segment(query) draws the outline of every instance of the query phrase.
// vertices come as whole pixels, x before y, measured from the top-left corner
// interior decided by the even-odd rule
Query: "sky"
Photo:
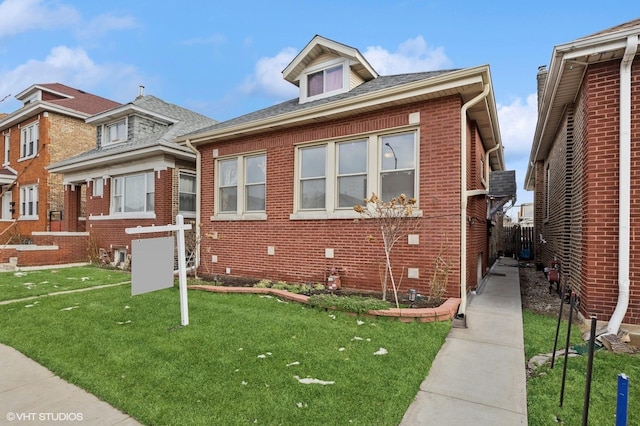
[[[374,0],[326,1],[321,4],[303,1],[118,0],[102,1],[72,0],[2,0],[0,4],[0,101],[0,112],[10,113],[21,107],[14,96],[34,84],[58,82],[122,103],[133,101],[138,94],[139,86],[146,86],[143,92],[220,121],[232,118],[297,97],[298,88],[283,80],[282,71],[316,34],[358,49],[380,75],[471,67],[488,64],[490,68],[507,170],[515,170],[518,187],[517,205],[507,213],[515,218],[518,204],[532,202],[534,194],[522,188],[537,118],[536,79],[539,65],[549,65],[553,47],[640,17],[640,1],[609,2],[598,0],[479,1],[457,0],[410,0],[390,1]]]

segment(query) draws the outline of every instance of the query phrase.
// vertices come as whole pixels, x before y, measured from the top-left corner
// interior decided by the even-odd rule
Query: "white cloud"
[[[422,36],[418,36],[412,39],[409,39],[400,44],[396,52],[391,52],[379,46],[369,46],[363,54],[377,72],[382,75],[389,75],[416,72],[429,71],[446,68],[451,66],[451,61],[446,55],[443,47],[436,48],[429,46]]]
[[[33,59],[10,70],[0,74],[0,95],[12,93],[14,95],[34,84],[57,82],[90,92],[98,90],[102,96],[109,97],[114,100],[128,100],[133,98],[136,93],[136,88],[143,80],[135,67],[123,64],[96,64],[83,48],[72,48],[65,46],[58,46],[53,48],[44,60]],[[10,108],[16,109],[20,106],[14,100],[14,105],[3,105],[3,109]]]
[[[122,16],[118,16],[111,14],[103,14],[94,18],[80,29],[77,33],[80,38],[98,38],[113,30],[119,30],[135,28],[138,24],[135,18],[129,15]]]
[[[518,190],[518,204],[525,202],[531,202],[533,196],[531,192],[524,190],[524,179],[526,174],[529,157],[537,120],[537,94],[529,94],[524,104],[521,98],[516,98],[509,104],[501,105],[497,105],[502,142],[505,149],[504,151],[507,170],[516,170],[516,178]]]
[[[80,16],[78,12],[75,8],[57,2],[53,3],[46,3],[42,0],[6,0],[0,4],[0,37],[5,37],[37,29],[45,29],[67,27],[72,27],[80,21]]]
[[[407,40],[399,45],[396,52],[391,52],[379,46],[368,47],[364,55],[378,73],[383,75],[396,74],[439,69],[450,66],[451,62],[444,52],[443,47],[435,48],[428,45],[421,35],[412,39]],[[282,50],[274,56],[260,58],[256,64],[253,74],[246,78],[239,90],[246,96],[256,94],[264,95],[280,99],[285,99],[296,97],[298,93],[297,87],[285,81],[282,76],[282,71],[293,59],[298,52],[293,48],[289,47]]]
[[[498,114],[501,131],[502,141],[505,148],[505,154],[516,156],[526,155],[528,157],[534,135],[537,118],[537,98],[536,94],[529,94],[526,99],[526,103],[523,103],[521,98],[515,98],[510,105],[502,105],[498,104]]]
[[[294,48],[289,47],[282,50],[273,57],[264,57],[259,59],[255,66],[254,73],[245,80],[240,89],[243,94],[247,95],[256,94],[260,94],[281,99],[285,99],[295,97],[298,93],[297,87],[283,79],[282,72],[298,53]]]

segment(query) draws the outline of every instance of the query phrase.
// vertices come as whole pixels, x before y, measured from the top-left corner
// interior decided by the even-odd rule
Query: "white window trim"
[[[39,220],[38,212],[39,206],[39,201],[38,184],[31,184],[29,185],[24,185],[20,186],[19,195],[20,195],[19,206],[19,220]],[[29,189],[34,189],[34,195],[35,209],[34,207],[35,214],[27,215],[29,214],[24,214],[24,210],[26,210],[26,205],[23,211],[23,205],[25,201],[25,197]]]
[[[10,163],[10,133],[6,133],[4,136],[4,151],[3,162],[3,166],[9,165]]]
[[[20,138],[19,153],[19,157],[18,161],[22,161],[34,158],[38,154],[39,136],[39,121],[36,121],[24,126],[20,128]],[[26,154],[28,146],[28,142],[24,136],[24,131],[26,130],[28,135],[28,129],[35,128],[35,138],[33,152],[32,154]],[[23,157],[23,150],[25,154]]]
[[[97,178],[92,179],[92,196],[102,198],[104,194],[104,187],[106,183],[105,179],[101,177]]]
[[[300,93],[299,102],[303,103],[329,97],[341,93],[347,92],[349,89],[349,61],[344,58],[339,58],[328,62],[324,62],[313,67],[308,68],[301,76],[300,81]],[[312,96],[308,96],[308,76],[317,72],[334,67],[342,63],[343,73],[343,84],[342,88]]]
[[[180,205],[180,175],[187,175],[193,177],[197,184],[197,177],[195,171],[184,170],[180,170],[178,174],[178,206],[179,214],[186,218],[196,218],[196,211],[183,211],[179,209]],[[197,199],[197,187],[196,185],[196,191],[194,195]]]
[[[111,145],[118,144],[128,141],[128,117],[124,117],[110,122],[102,125],[102,136],[101,138],[102,142],[101,146],[107,146]],[[107,129],[111,126],[119,123],[124,121],[125,134],[125,138],[121,140],[109,141]]]
[[[110,212],[108,216],[112,218],[150,218],[152,215],[155,219],[155,202],[153,211],[131,212],[116,212],[114,196],[115,192],[115,179],[123,179],[130,177],[141,175],[145,176],[145,210],[146,208],[146,196],[148,193],[146,189],[147,176],[150,172],[155,180],[155,171],[142,171],[135,173],[120,175],[111,177],[110,194],[110,198],[109,202],[110,206]],[[155,181],[154,183],[154,198],[155,196]],[[97,217],[91,216],[92,220]],[[123,200],[124,203],[124,194],[122,194]],[[123,185],[123,190],[125,189]]]
[[[381,184],[382,158],[378,155],[382,138],[393,134],[415,132],[414,146],[416,162],[414,174],[414,189],[416,201],[418,199],[419,190],[420,150],[419,145],[420,137],[418,128],[412,127],[365,135],[352,135],[347,138],[326,141],[303,145],[295,146],[293,213],[289,216],[291,220],[355,219],[361,216],[351,208],[338,208],[337,180],[338,176],[336,167],[337,162],[330,159],[336,159],[337,150],[336,145],[342,142],[362,140],[367,140],[367,185],[366,196],[369,197],[373,193],[380,194]],[[300,209],[300,149],[324,144],[326,148],[325,192],[326,196],[325,203],[325,209],[317,210],[306,210]],[[419,208],[418,201],[413,215],[421,216],[422,212]]]
[[[12,221],[13,214],[9,211],[12,207],[10,203],[13,201],[12,196],[12,191],[6,191],[0,199],[0,221]],[[13,207],[15,210],[15,203]],[[5,212],[6,214],[7,217],[5,217]],[[1,187],[0,190],[1,193]]]
[[[214,208],[214,215],[210,217],[210,221],[218,221],[227,220],[238,221],[242,220],[253,221],[260,221],[267,220],[267,215],[266,211],[245,211],[245,160],[251,157],[264,156],[266,162],[267,153],[263,150],[258,152],[244,153],[240,155],[217,158],[215,162],[215,167],[216,171],[214,195],[215,199]],[[230,159],[237,159],[237,207],[236,212],[220,212],[219,201],[219,184],[220,180],[218,174],[220,169],[218,165],[220,161],[232,160]],[[265,177],[265,202],[267,189],[266,176]]]

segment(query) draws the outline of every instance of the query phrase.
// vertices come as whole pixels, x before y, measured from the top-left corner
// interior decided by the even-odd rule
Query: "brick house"
[[[535,253],[537,259],[547,265],[554,259],[560,263],[560,279],[569,285],[579,298],[579,309],[585,317],[596,316],[599,321],[608,321],[607,332],[617,333],[622,323],[640,325],[640,245],[634,236],[640,232],[640,224],[630,219],[640,214],[640,198],[636,196],[640,182],[640,70],[638,38],[640,34],[639,19],[554,47],[549,68],[540,67],[538,75],[538,119],[524,188],[534,191]]]
[[[0,118],[0,132],[3,144],[2,163],[0,170],[0,227],[1,243],[31,241],[31,233],[58,230],[59,214],[63,209],[63,186],[61,177],[49,174],[46,168],[51,163],[62,160],[90,148],[95,143],[94,128],[84,122],[87,117],[119,105],[115,102],[59,83],[47,84],[35,84],[15,96],[23,104],[21,108]]]
[[[60,175],[65,187],[64,193],[65,207],[63,226],[64,231],[88,230],[91,238],[92,255],[101,257],[116,265],[126,265],[129,258],[131,239],[140,237],[126,234],[125,228],[139,226],[164,225],[175,222],[175,216],[180,212],[187,221],[195,219],[195,184],[195,152],[187,146],[174,143],[176,137],[216,123],[216,121],[150,95],[143,95],[141,86],[141,93],[134,101],[89,117],[85,122],[92,127],[93,143],[92,148],[72,157],[49,166],[49,171]],[[80,211],[83,204],[87,205],[84,213]]]
[[[392,252],[394,268],[402,273],[401,292],[412,288],[427,296],[435,260],[440,254],[449,266],[446,296],[463,297],[463,314],[467,290],[479,285],[493,255],[489,250],[490,208],[504,204],[504,200],[489,201],[489,173],[505,169],[489,66],[456,70],[424,72],[380,77],[358,50],[317,35],[283,71],[284,79],[300,88],[299,98],[220,123],[179,139],[198,148],[200,228],[202,233],[200,272],[205,275],[231,275],[299,282],[325,282],[332,268],[340,273],[342,286],[380,291],[384,259],[379,232],[367,221],[354,222],[359,216],[352,208],[374,192],[387,201],[402,193],[416,198],[421,222],[420,230],[398,243]]]

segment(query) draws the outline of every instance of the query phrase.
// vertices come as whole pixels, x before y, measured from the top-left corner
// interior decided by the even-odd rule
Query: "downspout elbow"
[[[619,146],[619,234],[618,265],[618,298],[616,306],[607,326],[607,334],[617,334],[628,309],[630,288],[630,217],[631,209],[630,205],[631,191],[631,76],[632,63],[638,50],[638,34],[628,37],[625,51],[620,67],[620,71]]]

